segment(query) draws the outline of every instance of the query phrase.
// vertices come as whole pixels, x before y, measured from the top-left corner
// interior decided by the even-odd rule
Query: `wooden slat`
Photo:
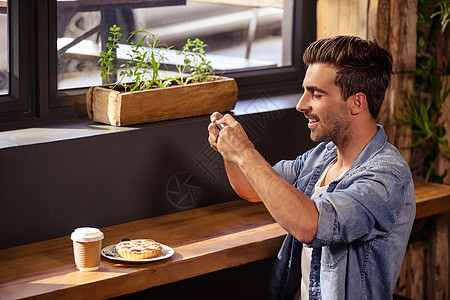
[[[416,25],[417,23],[417,0],[392,0],[390,3],[390,25],[388,35],[389,37],[387,46],[393,57],[394,67],[395,72],[415,72],[416,68],[417,33]]]
[[[367,38],[367,16],[369,1],[367,0],[362,1],[360,0],[343,0],[339,1],[333,0],[319,0],[317,4],[316,16],[317,20],[317,39],[335,36],[336,35],[354,35],[363,38]]]
[[[408,246],[403,262],[400,272],[398,281],[397,281],[394,293],[397,295],[405,297],[408,299],[424,299],[424,263],[425,259],[424,252],[424,242],[420,241],[409,245]]]
[[[434,278],[432,278],[432,282],[434,287],[434,299],[449,299],[449,281],[450,283],[449,270],[450,265],[449,256],[449,240],[450,214],[442,215],[436,222],[435,231],[435,242],[434,246],[435,254],[435,271]]]
[[[411,162],[411,149],[404,147],[412,144],[411,139],[411,126],[405,125],[390,126],[389,124],[394,124],[398,123],[398,115],[404,116],[406,109],[404,101],[399,101],[399,99],[405,99],[414,91],[414,82],[413,84],[414,72],[411,73],[401,73],[392,75],[390,84],[386,92],[386,96],[377,119],[377,122],[384,125],[388,141],[396,146],[408,164]]]
[[[441,151],[438,156],[435,167],[438,175],[443,177],[443,183],[450,184],[450,156]],[[442,105],[440,112],[439,121],[438,121],[446,130],[445,138],[450,141],[450,94],[449,94]],[[445,76],[441,76],[440,78],[444,85],[450,86],[450,74]]]
[[[395,74],[393,75],[389,86],[379,115],[377,121],[385,127],[389,142],[395,145],[401,152],[406,161],[411,164],[411,149],[404,147],[411,144],[411,126],[406,125],[396,126],[391,125],[399,122],[397,116],[405,116],[405,104],[403,100],[407,98],[413,91],[414,74],[416,66],[417,31],[416,27],[417,21],[417,0],[377,0],[378,7],[371,5],[371,11],[369,11],[369,37],[375,36],[381,44],[389,50],[393,58],[393,67]]]

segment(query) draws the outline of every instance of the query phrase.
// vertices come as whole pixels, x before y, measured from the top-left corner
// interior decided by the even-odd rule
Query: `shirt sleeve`
[[[299,175],[303,168],[306,158],[311,154],[311,150],[299,156],[294,160],[282,160],[277,163],[273,166],[274,171],[281,177],[291,184],[294,184],[297,180]]]
[[[282,160],[273,166],[274,171],[281,177],[291,184],[293,184],[297,177],[296,173],[297,175],[295,164],[296,166],[296,160]]]

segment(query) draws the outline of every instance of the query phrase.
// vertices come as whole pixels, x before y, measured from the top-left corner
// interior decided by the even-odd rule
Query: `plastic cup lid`
[[[74,230],[74,231],[71,235],[71,240],[78,242],[92,242],[100,240],[102,240],[104,237],[103,233],[98,229],[96,228],[86,227],[82,227]]]

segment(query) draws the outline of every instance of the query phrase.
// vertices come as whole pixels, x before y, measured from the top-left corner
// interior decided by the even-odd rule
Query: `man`
[[[262,201],[275,220],[288,232],[274,266],[269,293],[270,299],[391,299],[406,248],[415,215],[415,203],[413,182],[409,167],[395,147],[388,143],[383,127],[375,123],[392,73],[392,58],[389,52],[379,46],[376,41],[368,41],[348,35],[315,41],[304,53],[303,60],[308,67],[303,83],[304,92],[296,107],[308,119],[311,139],[319,144],[314,148],[293,160],[279,162],[272,168],[255,149],[240,124],[230,115],[212,114],[208,129],[210,145],[222,155],[230,184],[241,197],[250,201]]]

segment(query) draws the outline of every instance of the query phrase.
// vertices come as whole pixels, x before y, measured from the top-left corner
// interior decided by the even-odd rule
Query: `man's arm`
[[[208,128],[210,134],[209,139],[211,146],[222,154],[227,170],[227,174],[233,187],[239,195],[255,199],[256,196],[263,201],[268,210],[277,222],[297,239],[301,242],[308,243],[314,239],[317,230],[318,218],[318,213],[314,202],[278,175],[269,164],[256,150],[248,138],[240,124],[233,119],[230,115],[225,115],[222,119],[220,114],[212,114],[211,119],[212,123],[218,119],[221,124],[226,124],[226,127],[220,131],[212,124]]]
[[[240,196],[244,199],[251,202],[260,202],[262,201],[239,167],[239,166],[231,162],[224,162],[227,175],[230,183],[232,187],[236,192]]]

